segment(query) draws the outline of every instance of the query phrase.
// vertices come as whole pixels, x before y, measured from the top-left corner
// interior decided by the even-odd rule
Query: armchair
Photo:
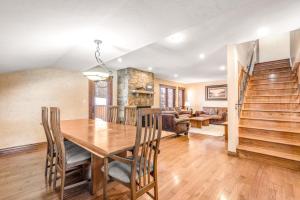
[[[177,112],[173,111],[163,111],[162,114],[162,130],[174,132],[178,135],[180,134],[184,134],[187,135],[189,130],[190,124],[190,122],[188,118],[180,118]]]

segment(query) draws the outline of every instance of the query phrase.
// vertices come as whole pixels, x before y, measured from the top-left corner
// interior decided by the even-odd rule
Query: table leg
[[[95,194],[101,189],[102,185],[103,178],[103,174],[101,170],[102,167],[104,163],[104,159],[93,154],[92,153],[91,160],[91,185],[90,192],[93,196]]]
[[[108,159],[106,156],[104,159],[104,167],[103,182],[103,199],[106,200],[107,200],[107,189],[108,173]]]

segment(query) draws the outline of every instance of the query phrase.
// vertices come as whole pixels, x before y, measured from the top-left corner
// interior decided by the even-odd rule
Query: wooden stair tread
[[[270,110],[260,109],[254,108],[256,109],[251,108],[253,109],[244,108],[241,110],[245,111],[243,110],[248,111],[253,111],[268,112],[279,112],[294,113],[300,113],[300,111],[296,110]]]
[[[285,66],[280,66],[272,68],[267,68],[259,67],[255,68],[255,66],[253,72],[270,71],[275,70],[275,71],[281,69],[285,70],[286,69],[289,71],[291,71],[291,68],[287,65]],[[261,68],[263,69],[260,69]]]
[[[250,84],[248,85],[251,86],[266,85],[280,84],[291,83],[289,84],[294,84],[298,83],[294,80],[292,81],[280,81],[276,82],[264,83]]]
[[[300,102],[244,102],[244,104],[299,104]]]
[[[294,89],[298,89],[298,87],[296,86],[292,87],[280,88],[271,88],[261,89],[257,89],[249,88],[249,91],[263,91],[268,90],[266,91],[271,90],[281,90]]]
[[[250,152],[259,153],[257,154],[262,154],[275,157],[282,158],[294,161],[300,162],[300,155],[293,154],[281,152],[272,150],[259,147],[256,147],[244,145],[238,145],[238,150],[242,150]]]
[[[296,133],[300,133],[300,129],[295,128],[279,127],[272,127],[260,126],[248,125],[250,124],[246,125],[241,125],[240,123],[239,128],[245,128],[256,129],[261,130],[274,131],[283,132]]]
[[[250,80],[250,81],[263,80],[274,80],[282,78],[287,78],[294,79],[295,77],[295,76],[293,73],[292,75],[280,76],[279,76],[275,78],[265,77],[261,77],[255,78],[252,76]]]
[[[279,95],[275,94],[275,95],[266,94],[264,95],[247,95],[244,97],[280,97],[295,96],[299,96],[299,94],[285,94]]]
[[[269,136],[266,134],[260,134],[240,133],[239,136],[241,138],[256,140],[267,142],[277,143],[278,144],[283,144],[287,145],[298,146],[300,147],[300,140],[296,138],[292,138],[286,137],[285,138],[279,137]]]
[[[293,122],[300,123],[300,120],[289,119],[281,118],[266,118],[250,117],[240,117],[240,119],[244,119],[257,120],[270,121],[274,121],[289,122]]]

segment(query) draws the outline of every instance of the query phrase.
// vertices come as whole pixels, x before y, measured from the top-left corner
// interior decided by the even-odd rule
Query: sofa
[[[203,110],[201,111],[196,111],[194,115],[196,117],[211,117],[210,122],[210,124],[221,124],[227,121],[227,108],[225,107],[203,107]]]
[[[180,117],[178,113],[175,111],[162,111],[162,129],[166,131],[168,131],[175,132],[177,135],[182,134],[187,135],[189,130],[190,124],[190,122],[188,118],[184,117]]]

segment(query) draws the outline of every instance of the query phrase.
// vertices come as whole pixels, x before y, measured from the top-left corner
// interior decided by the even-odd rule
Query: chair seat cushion
[[[109,177],[111,177],[120,181],[124,183],[130,183],[131,171],[131,165],[126,164],[118,161],[113,161],[108,164],[108,173]],[[137,177],[136,177],[138,180],[140,164],[139,162],[140,158],[138,158],[136,169],[137,171]],[[151,173],[154,169],[153,164],[154,163],[150,162],[150,171]],[[141,176],[143,176],[143,168],[141,168]],[[148,168],[148,161],[146,161],[146,168]],[[140,161],[143,163],[144,162],[144,158]]]
[[[66,157],[66,162],[69,166],[70,165],[77,163],[81,163],[90,160],[91,156],[90,152],[89,152],[75,144],[70,142],[67,145],[65,141],[66,149],[65,147]]]

